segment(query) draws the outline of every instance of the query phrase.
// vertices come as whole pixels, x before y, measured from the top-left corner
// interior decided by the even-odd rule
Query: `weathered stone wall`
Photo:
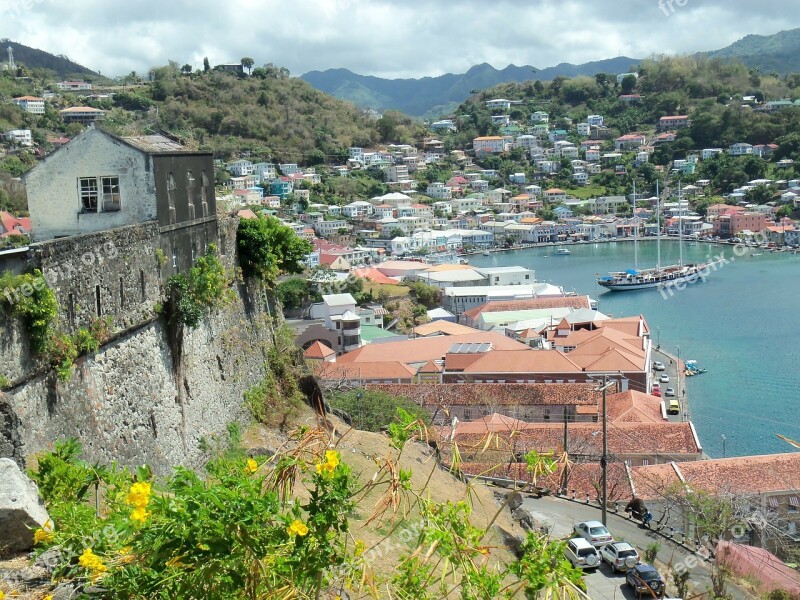
[[[113,322],[113,338],[94,356],[79,358],[71,380],[62,382],[30,354],[24,323],[0,313],[0,373],[11,380],[13,387],[0,396],[0,456],[10,457],[22,464],[60,438],[74,436],[82,441],[87,459],[104,463],[115,460],[124,465],[150,464],[160,474],[179,464],[198,466],[204,457],[202,440],[225,434],[229,422],[244,422],[249,418],[242,404],[243,392],[261,379],[266,348],[272,339],[262,300],[240,285],[234,302],[210,316],[195,330],[175,330],[153,311],[162,296],[163,276],[155,259],[160,237],[156,224],[145,224],[102,233],[57,240],[42,245],[34,258],[55,291],[61,308],[60,326],[67,330],[86,325],[96,318],[96,286],[101,286],[100,316],[111,315]],[[223,264],[232,269],[237,263],[235,248],[236,219],[224,219],[219,222]]]
[[[39,375],[0,398],[0,426],[5,427],[0,439],[0,455],[25,460],[51,446],[53,440],[73,435],[83,442],[87,459],[104,463],[116,460],[125,465],[149,464],[162,473],[179,464],[198,465],[203,459],[202,441],[224,433],[229,422],[246,422],[248,416],[242,405],[242,393],[260,379],[263,373],[264,347],[270,340],[260,315],[247,315],[242,302],[223,311],[211,316],[200,327],[185,334],[178,363],[171,347],[170,334],[161,321],[155,321],[107,345],[95,356],[79,359],[74,376],[67,382],[59,382],[52,373]],[[7,423],[2,424],[5,409]],[[12,419],[16,426],[8,430]]]

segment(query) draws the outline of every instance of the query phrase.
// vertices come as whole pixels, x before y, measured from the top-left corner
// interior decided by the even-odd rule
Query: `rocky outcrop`
[[[34,544],[34,530],[44,526],[49,517],[46,510],[40,501],[36,485],[24,474],[13,460],[6,458],[0,458],[0,515],[0,551],[10,553],[30,550]]]

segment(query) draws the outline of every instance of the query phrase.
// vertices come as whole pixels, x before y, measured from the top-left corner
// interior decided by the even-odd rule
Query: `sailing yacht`
[[[657,230],[657,263],[655,268],[643,269],[638,269],[638,219],[636,219],[636,194],[634,181],[633,192],[633,212],[635,220],[634,241],[634,268],[621,272],[611,272],[597,279],[599,285],[611,291],[624,291],[645,289],[696,281],[703,272],[710,266],[711,262],[683,264],[683,215],[679,215],[679,248],[680,256],[678,264],[661,266],[661,257],[660,246],[661,238],[660,195],[657,182],[656,200]],[[679,184],[678,195],[679,209],[682,205],[682,189]]]

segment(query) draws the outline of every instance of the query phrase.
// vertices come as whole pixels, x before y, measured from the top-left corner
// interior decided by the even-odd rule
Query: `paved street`
[[[600,520],[601,514],[599,507],[586,505],[552,497],[544,497],[540,499],[525,498],[523,506],[543,526],[547,527],[553,537],[562,538],[572,537],[573,524],[587,520]],[[668,596],[676,591],[667,577],[669,563],[675,565],[685,560],[691,554],[676,544],[668,541],[625,517],[608,512],[608,527],[615,540],[628,542],[637,548],[642,556],[646,547],[655,541],[662,545],[657,557],[657,566],[662,576],[668,580]],[[613,575],[607,565],[594,572],[585,574],[590,597],[594,599],[605,600],[625,598],[635,598],[635,594],[625,583],[624,575]],[[696,593],[704,592],[712,584],[709,577],[710,569],[707,563],[697,560],[700,564],[691,569],[690,590]],[[753,597],[738,588],[729,585],[729,590],[735,599],[742,600]]]
[[[688,401],[685,393],[685,376],[682,369],[678,369],[677,358],[663,351],[657,350],[653,350],[653,360],[662,362],[666,366],[666,371],[653,371],[654,375],[654,381],[659,383],[663,401],[668,405],[670,399],[665,396],[666,389],[670,387],[675,388],[676,392],[676,398],[681,402],[681,414],[675,415],[668,415],[669,421],[677,422],[684,420],[689,420],[689,410]],[[662,374],[666,374],[669,378],[669,382],[659,382],[659,378]]]

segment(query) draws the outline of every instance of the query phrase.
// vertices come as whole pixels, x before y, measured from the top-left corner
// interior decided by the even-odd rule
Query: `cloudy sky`
[[[344,67],[359,73],[387,77],[416,77],[462,71],[485,61],[496,67],[529,64],[542,68],[562,62],[579,63],[622,55],[637,58],[663,53],[684,53],[721,48],[750,33],[766,35],[800,26],[800,1],[756,2],[749,0],[296,0],[292,2],[269,0],[0,0],[0,36],[65,56],[110,77],[165,64],[170,59],[200,67],[206,55],[212,64],[237,61],[245,55],[253,58],[257,66],[268,62],[287,67],[296,76],[311,70]]]

